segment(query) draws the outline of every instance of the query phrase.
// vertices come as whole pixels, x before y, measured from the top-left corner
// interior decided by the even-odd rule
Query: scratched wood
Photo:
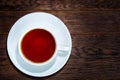
[[[0,3],[0,80],[51,80],[55,80],[59,79],[64,80],[120,80],[120,1],[118,0],[15,0],[17,1],[11,0],[2,0]],[[50,13],[55,15],[61,19],[67,26],[69,30],[72,37],[72,50],[70,58],[68,62],[62,70],[51,76],[43,78],[37,78],[28,76],[22,73],[14,67],[9,58],[8,55],[7,48],[6,50],[7,44],[6,46],[7,41],[8,33],[12,26],[19,18],[28,13],[32,12],[36,12],[37,11],[41,11]]]

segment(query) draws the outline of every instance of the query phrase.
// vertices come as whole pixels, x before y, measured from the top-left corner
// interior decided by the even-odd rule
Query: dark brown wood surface
[[[0,2],[0,80],[120,80],[120,0],[3,0],[1,1]],[[61,19],[67,26],[71,34],[72,38],[72,50],[70,58],[68,62],[62,70],[51,76],[43,78],[37,78],[28,76],[22,73],[14,67],[10,60],[8,56],[8,53],[6,47],[6,43],[8,35],[8,33],[12,26],[15,22],[17,20],[24,15],[29,13],[31,12],[35,12],[37,11],[41,11],[50,13],[55,15]]]

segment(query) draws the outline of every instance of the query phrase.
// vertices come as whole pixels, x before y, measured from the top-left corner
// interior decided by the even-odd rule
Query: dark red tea
[[[29,31],[23,38],[21,44],[21,48],[24,56],[29,60],[36,63],[41,63],[46,61],[50,59],[53,55],[55,51],[56,45],[55,41],[52,35],[48,31],[41,29],[36,29]]]

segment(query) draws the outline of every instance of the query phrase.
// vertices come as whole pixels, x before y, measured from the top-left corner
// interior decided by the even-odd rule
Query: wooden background
[[[0,3],[0,80],[120,80],[120,0],[1,0]],[[73,44],[71,55],[69,60],[65,67],[57,73],[51,76],[43,78],[37,78],[28,76],[22,73],[15,68],[9,59],[6,47],[6,44],[8,33],[14,22],[24,15],[31,12],[35,12],[37,11],[41,11],[50,13],[55,15],[61,19],[67,26],[71,34]]]

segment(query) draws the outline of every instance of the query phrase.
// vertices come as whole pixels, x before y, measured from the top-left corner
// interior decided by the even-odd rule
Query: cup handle
[[[68,51],[69,51],[69,47],[65,46],[58,46],[58,52],[61,53]]]

